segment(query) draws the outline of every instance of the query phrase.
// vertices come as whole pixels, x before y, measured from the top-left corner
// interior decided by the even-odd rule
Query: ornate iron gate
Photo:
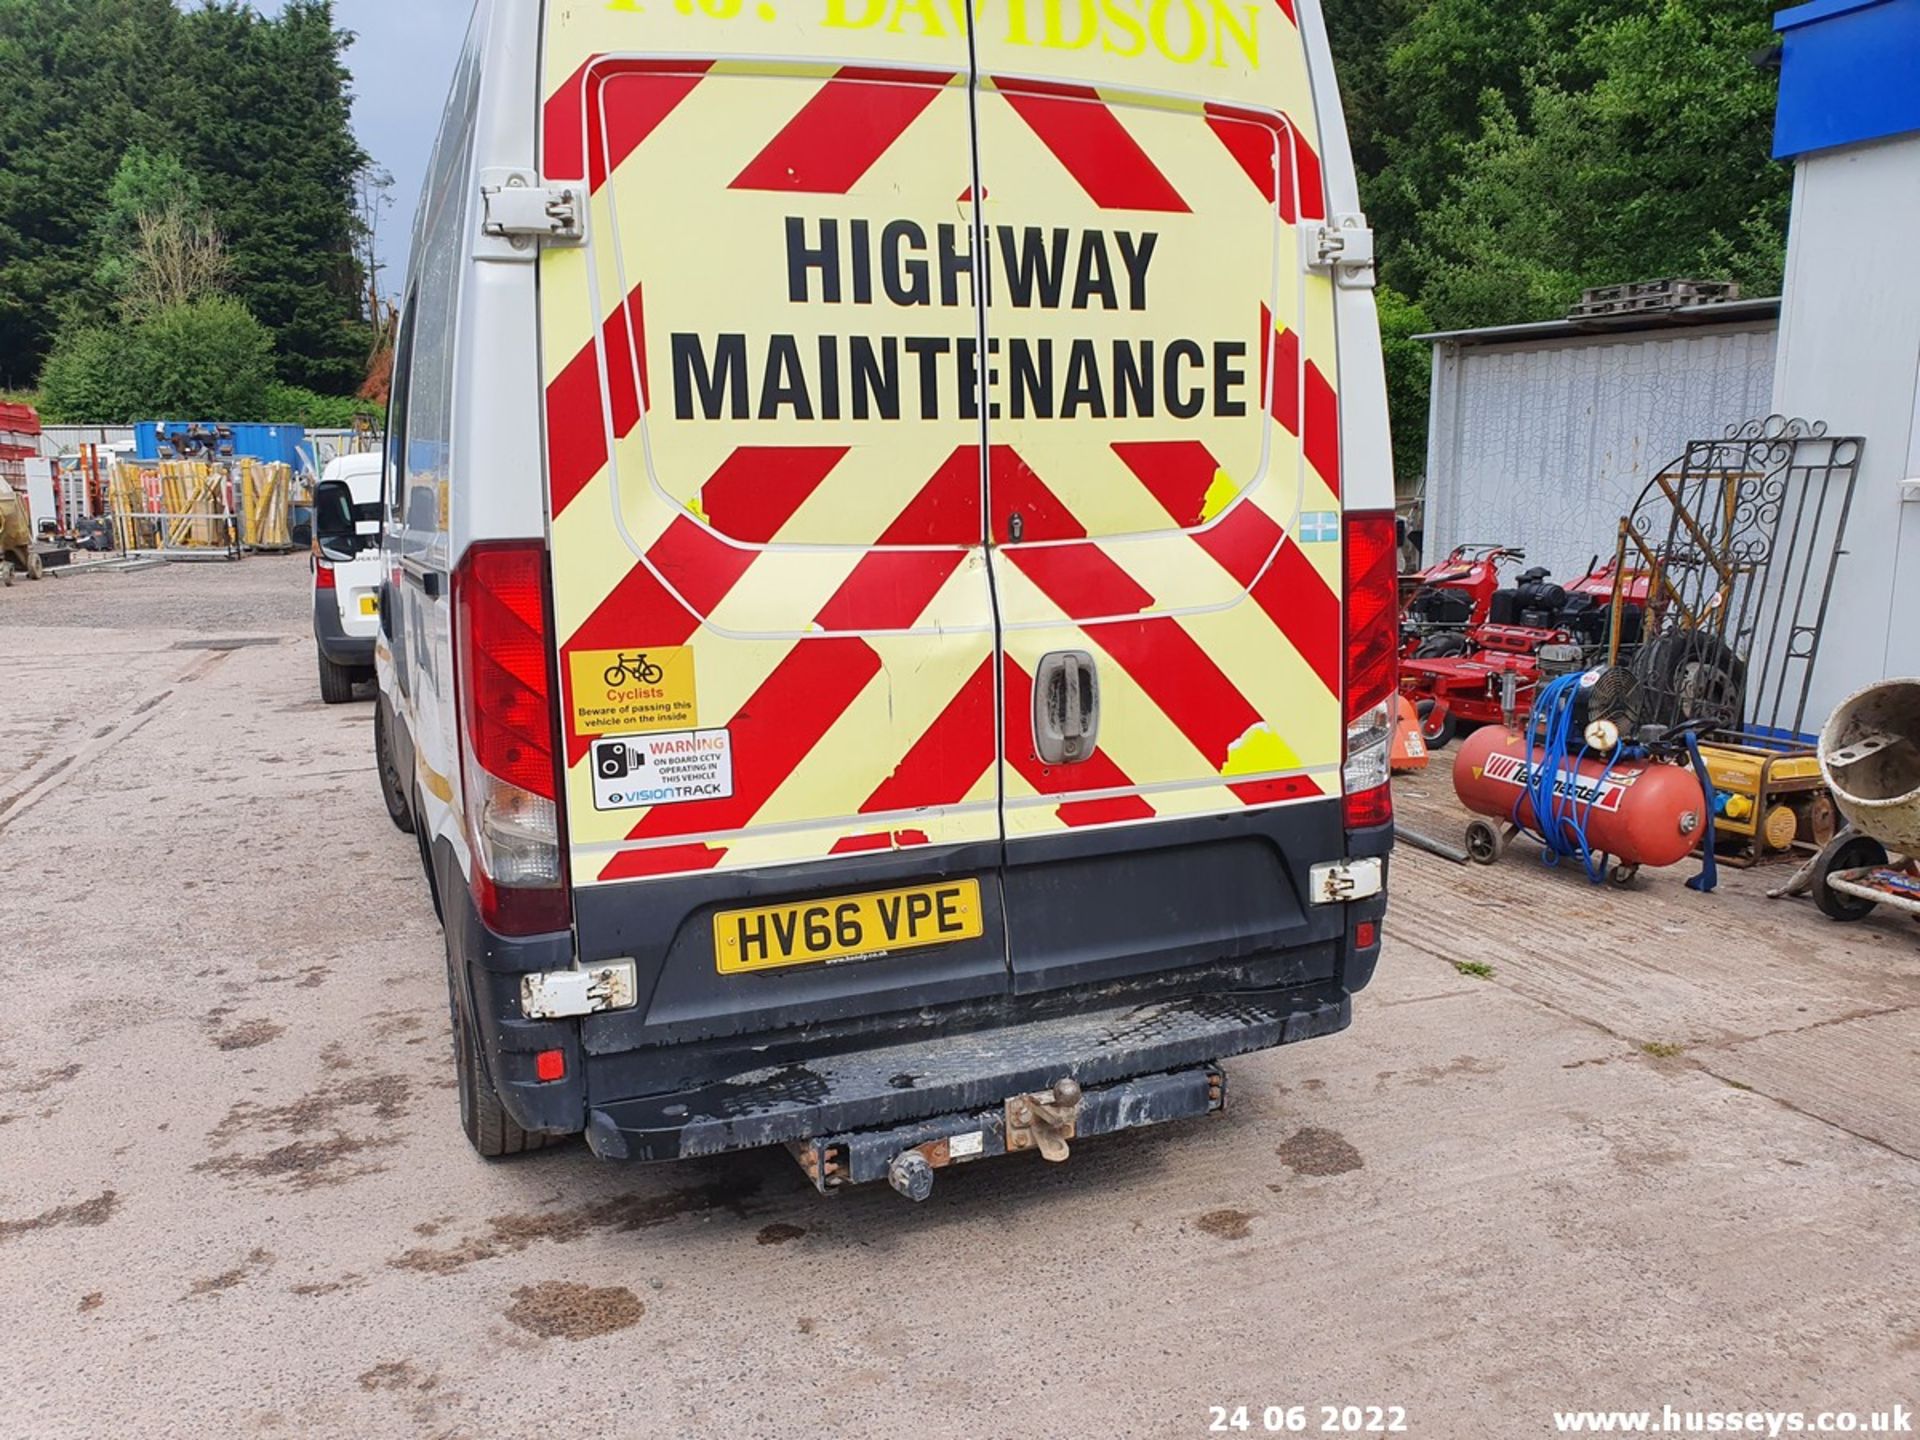
[[[1786,740],[1803,733],[1807,698],[1845,537],[1863,439],[1828,436],[1824,423],[1774,416],[1730,427],[1722,439],[1690,441],[1683,455],[1651,480],[1619,527],[1608,662],[1631,664],[1643,683],[1648,721],[1668,726],[1690,721],[1760,740]],[[1636,575],[1647,580],[1647,602],[1637,624],[1627,593]]]

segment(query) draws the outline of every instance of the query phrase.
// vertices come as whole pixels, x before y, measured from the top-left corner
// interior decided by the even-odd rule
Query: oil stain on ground
[[[1251,1232],[1251,1222],[1255,1217],[1249,1212],[1228,1208],[1224,1208],[1206,1212],[1194,1222],[1199,1230],[1220,1240],[1238,1240],[1247,1238]]]
[[[30,1218],[21,1220],[0,1220],[0,1243],[4,1243],[21,1235],[36,1231],[61,1227],[96,1227],[106,1224],[118,1208],[119,1200],[116,1192],[108,1190],[93,1199],[75,1204],[55,1207]]]
[[[783,1222],[776,1222],[763,1227],[756,1236],[757,1243],[761,1245],[779,1245],[801,1237],[808,1233],[806,1227]]]
[[[241,1264],[214,1276],[201,1279],[194,1282],[187,1298],[216,1295],[239,1286],[255,1271],[270,1268],[276,1259],[272,1252],[256,1246]]]
[[[386,1133],[362,1136],[349,1133],[344,1123],[350,1113],[363,1111],[386,1129],[404,1115],[413,1090],[407,1078],[396,1074],[373,1074],[340,1079],[287,1104],[269,1107],[246,1101],[234,1106],[209,1137],[217,1149],[227,1147],[243,1134],[258,1132],[289,1134],[298,1138],[255,1154],[215,1154],[193,1166],[196,1172],[216,1174],[232,1179],[256,1179],[304,1190],[345,1183],[384,1169],[365,1156],[398,1143],[398,1137]]]
[[[581,1341],[635,1326],[645,1313],[645,1306],[631,1290],[620,1286],[596,1288],[572,1282],[548,1281],[514,1290],[514,1303],[504,1314],[514,1324],[542,1337]]]
[[[73,1080],[81,1073],[82,1067],[79,1063],[70,1063],[64,1066],[41,1071],[33,1080],[24,1082],[14,1088],[14,1093],[25,1095],[36,1095],[44,1093],[59,1084]]]
[[[676,1189],[652,1195],[624,1195],[564,1208],[491,1217],[486,1234],[469,1237],[450,1248],[415,1247],[388,1261],[390,1267],[432,1275],[451,1275],[477,1262],[523,1251],[539,1240],[565,1244],[597,1231],[632,1232],[665,1224],[683,1216],[723,1210],[743,1219],[749,1214],[749,1201],[760,1191],[759,1179],[747,1175],[737,1180]]]
[[[263,1018],[243,1022],[215,1032],[214,1044],[220,1051],[235,1051],[254,1048],[269,1043],[284,1033],[285,1027]]]
[[[1359,1151],[1335,1131],[1316,1127],[1302,1127],[1278,1147],[1276,1153],[1283,1162],[1298,1175],[1316,1177],[1344,1174],[1363,1168],[1364,1160]]]

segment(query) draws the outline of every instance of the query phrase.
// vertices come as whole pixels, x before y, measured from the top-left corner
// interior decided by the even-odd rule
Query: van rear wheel
[[[450,959],[449,964],[449,994],[461,1122],[463,1130],[476,1153],[489,1160],[542,1150],[563,1137],[525,1130],[507,1113],[481,1063],[479,1033],[456,986],[458,982]]]
[[[358,672],[353,667],[338,665],[323,654],[317,654],[320,689],[323,702],[330,705],[349,703],[354,699],[354,687]]]
[[[404,834],[414,834],[415,824],[405,780],[399,771],[393,755],[387,706],[384,700],[376,700],[374,715],[374,743],[376,755],[376,767],[386,809],[394,825]]]

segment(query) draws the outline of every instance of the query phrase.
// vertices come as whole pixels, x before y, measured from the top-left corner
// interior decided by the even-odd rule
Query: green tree
[[[153,81],[151,58],[166,53],[179,15],[168,0],[0,0],[0,220],[0,384],[30,384],[66,319],[106,303],[95,274],[99,257],[93,234],[94,219],[129,143],[159,144],[162,135],[140,105]]]
[[[1390,420],[1392,427],[1396,479],[1411,479],[1425,473],[1432,358],[1429,343],[1411,338],[1433,328],[1423,307],[1384,283],[1375,289],[1385,364]]]
[[[274,382],[273,337],[237,299],[224,296],[213,296],[166,308],[139,322],[116,329],[74,327],[62,335],[41,375],[45,418],[57,423],[124,423],[156,418],[252,421],[268,419]]]
[[[140,245],[141,219],[174,210],[187,215],[205,211],[204,200],[197,178],[172,154],[152,151],[137,142],[124,153],[105,194],[105,203],[94,226],[93,241],[100,255],[95,277],[102,290],[117,295],[124,291],[129,279],[133,254]]]
[[[341,57],[352,36],[334,26],[331,0],[290,0],[276,19],[265,19],[242,0],[210,0],[182,17],[167,83],[156,98],[185,163],[200,177],[234,266],[234,292],[275,335],[281,379],[328,393],[351,393],[364,375],[371,336],[361,317],[363,288],[355,251],[356,177],[368,161],[351,132],[349,78]]]
[[[351,97],[341,56],[351,37],[334,26],[330,0],[292,0],[271,20],[238,0],[199,0],[184,12],[169,0],[0,0],[0,350],[0,386],[31,383],[58,334],[115,303],[137,223],[156,195],[177,191],[191,219],[204,204],[233,261],[235,292],[276,336],[282,377],[338,393],[351,392],[362,378],[370,346],[355,242],[355,177],[365,160],[349,129]]]
[[[129,423],[142,407],[125,338],[101,327],[74,327],[61,335],[42,370],[38,405],[43,421],[56,424]]]
[[[1780,284],[1790,173],[1769,158],[1774,81],[1748,58],[1771,37],[1767,18],[1732,0],[1668,0],[1650,12],[1621,16],[1586,31],[1574,49],[1574,68],[1593,77],[1577,88],[1556,80],[1530,78],[1516,104],[1490,99],[1479,136],[1462,150],[1460,171],[1425,217],[1414,268],[1426,277],[1422,299],[1443,327],[1517,322],[1562,313],[1584,287],[1677,274],[1739,280],[1752,291],[1767,293]]]

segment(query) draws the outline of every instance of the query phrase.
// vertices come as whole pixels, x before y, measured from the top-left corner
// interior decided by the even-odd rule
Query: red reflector
[[[1362,921],[1357,924],[1354,931],[1354,944],[1356,948],[1363,949],[1371,948],[1378,942],[1378,925],[1372,921]]]
[[[1398,628],[1397,530],[1393,511],[1351,512],[1345,517],[1344,545],[1346,646],[1345,655],[1346,719],[1350,722],[1395,693]]]
[[[453,577],[458,674],[462,699],[464,738],[475,761],[491,775],[549,801],[557,798],[544,597],[544,546],[536,541],[477,544],[468,549]]]
[[[566,1075],[566,1059],[564,1050],[553,1049],[536,1053],[536,1075],[539,1082],[546,1083],[555,1082],[564,1079]]]
[[[315,586],[317,590],[332,591],[337,588],[337,578],[334,570],[329,565],[318,565],[315,571]]]
[[[1390,824],[1394,818],[1390,786],[1383,785],[1367,790],[1345,795],[1345,828],[1350,831]]]

